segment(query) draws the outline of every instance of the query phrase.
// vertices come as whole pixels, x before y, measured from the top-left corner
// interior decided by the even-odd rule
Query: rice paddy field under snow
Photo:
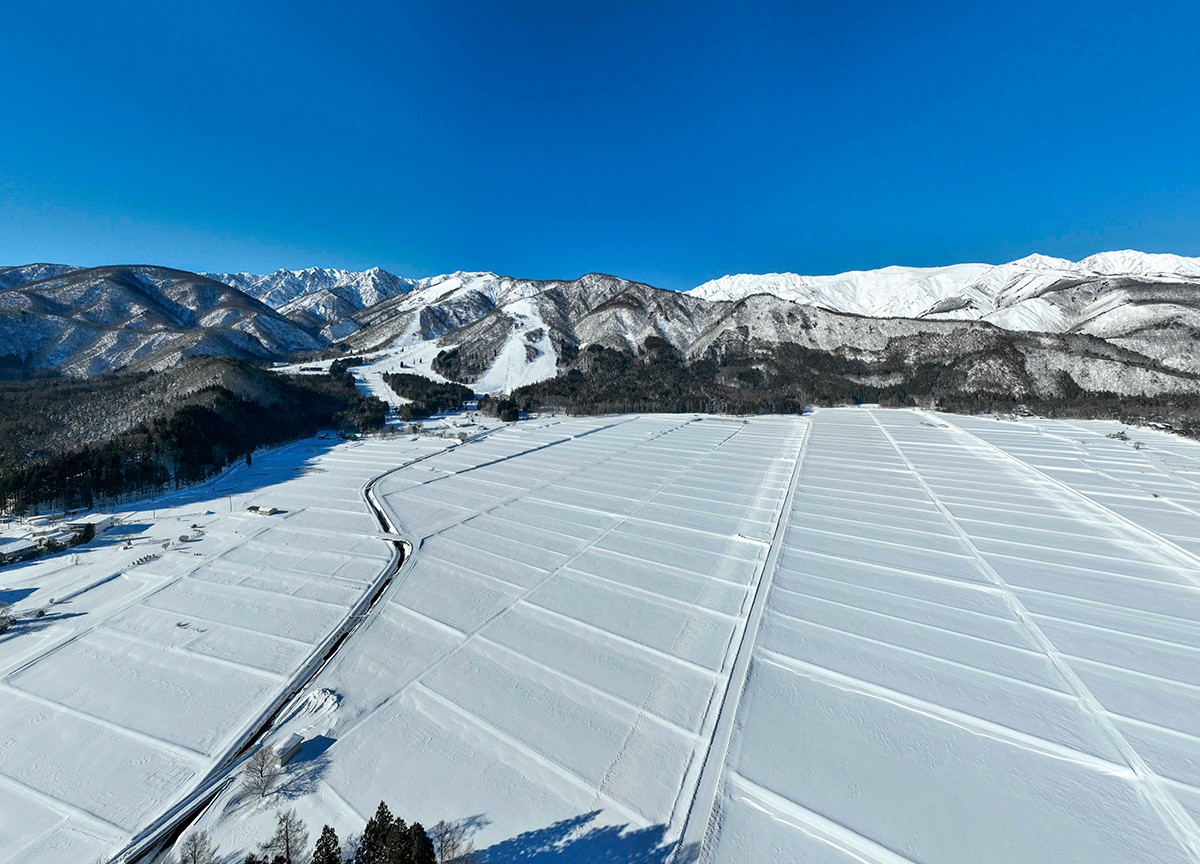
[[[204,489],[127,514],[121,529],[160,557],[146,564],[109,534],[82,552],[0,570],[0,589],[26,608],[65,596],[42,622],[0,640],[0,863],[90,860],[150,835],[201,787],[218,795],[198,819],[233,862],[270,831],[274,805],[292,806],[311,826],[358,832],[381,798],[408,821],[463,820],[486,862],[664,861],[958,864],[962,862],[1197,862],[1200,850],[1200,445],[1151,430],[1112,440],[1116,423],[970,417],[864,408],[820,411],[804,418],[657,416],[527,420],[456,448],[430,439],[310,443],[278,451]],[[251,802],[236,781],[240,744],[269,716],[268,744],[297,731],[306,740],[270,802]],[[389,583],[391,552],[361,490],[383,472],[372,497],[414,551]],[[246,515],[248,502],[283,508],[276,518]],[[353,630],[321,666],[334,637]]]

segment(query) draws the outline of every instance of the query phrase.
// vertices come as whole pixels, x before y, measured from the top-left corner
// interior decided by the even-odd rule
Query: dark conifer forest
[[[285,376],[225,358],[194,358],[163,372],[120,373],[86,379],[56,378],[0,384],[0,511],[21,513],[33,509],[87,507],[130,496],[150,494],[203,480],[259,447],[278,444],[329,429],[362,431],[382,427],[386,408],[382,401],[361,395],[344,368],[327,375]]]
[[[403,420],[408,421],[427,418],[442,412],[461,409],[463,403],[474,399],[474,392],[468,387],[454,383],[441,383],[417,374],[385,372],[382,376],[384,381],[393,392],[412,401],[400,406],[399,413]]]

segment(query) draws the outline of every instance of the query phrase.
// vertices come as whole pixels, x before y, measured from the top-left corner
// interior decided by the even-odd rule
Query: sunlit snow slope
[[[982,318],[1009,328],[1058,332],[1070,325],[1054,303],[1047,302],[1045,295],[1075,286],[1080,282],[1102,282],[1108,277],[1124,276],[1187,282],[1200,279],[1200,259],[1127,250],[1097,254],[1077,262],[1036,254],[1001,265],[969,263],[927,268],[896,266],[824,276],[805,276],[792,273],[728,275],[701,285],[688,292],[708,300],[737,300],[760,293],[838,311],[874,317],[918,317],[935,316]]]

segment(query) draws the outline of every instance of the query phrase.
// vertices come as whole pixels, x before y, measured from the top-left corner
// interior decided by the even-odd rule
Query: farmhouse
[[[111,514],[94,513],[66,521],[65,528],[79,532],[84,531],[87,525],[91,525],[96,536],[109,529],[115,524],[115,516]]]
[[[69,546],[73,544],[78,536],[77,532],[62,530],[55,530],[51,531],[43,531],[35,532],[35,540],[37,545],[43,548],[52,549]]]

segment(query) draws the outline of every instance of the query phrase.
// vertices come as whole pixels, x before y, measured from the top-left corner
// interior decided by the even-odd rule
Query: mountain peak
[[[1110,275],[1173,276],[1200,277],[1200,258],[1190,258],[1168,253],[1147,253],[1134,250],[1118,250],[1098,253],[1080,261],[1078,266],[1086,271]]]

